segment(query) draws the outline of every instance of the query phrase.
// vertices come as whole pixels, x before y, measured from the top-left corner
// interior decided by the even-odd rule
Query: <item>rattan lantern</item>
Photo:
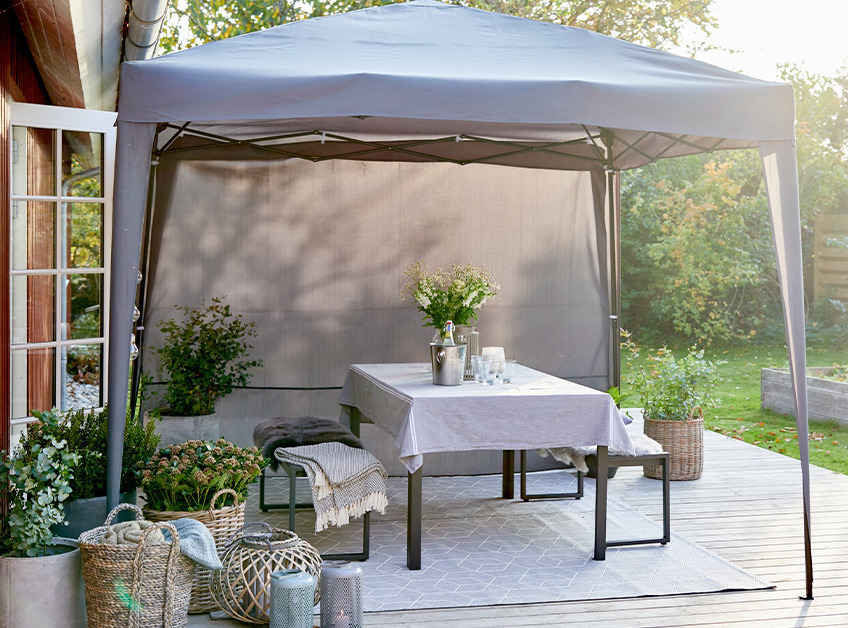
[[[271,605],[271,577],[274,572],[293,569],[305,572],[318,579],[321,568],[321,556],[314,547],[289,530],[272,528],[263,522],[249,523],[227,543],[221,559],[223,569],[214,574],[211,587],[214,598],[225,612],[235,619],[248,623],[268,624],[270,620],[269,612]],[[319,601],[320,589],[314,586],[313,606]],[[263,526],[263,531],[249,534],[248,529],[256,526]]]

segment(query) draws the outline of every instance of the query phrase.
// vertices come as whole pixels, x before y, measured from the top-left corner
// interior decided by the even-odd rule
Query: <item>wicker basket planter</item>
[[[248,525],[227,543],[227,548],[221,558],[223,569],[213,574],[212,590],[216,600],[222,609],[233,618],[246,623],[269,624],[271,574],[279,570],[294,569],[311,574],[317,582],[320,577],[322,558],[314,547],[289,530],[272,528],[263,522],[255,522]],[[252,534],[246,531],[253,526],[262,526],[263,532]],[[319,603],[320,589],[315,587],[314,604]]]
[[[85,532],[80,537],[79,542],[82,558],[82,571],[84,579],[88,625],[100,628],[185,628],[188,622],[188,604],[194,563],[180,553],[179,536],[172,524],[164,522],[146,529],[138,545],[114,545],[101,543],[114,517],[121,510],[134,510],[139,521],[143,517],[140,508],[130,504],[120,504],[108,515],[105,525]],[[158,528],[168,528],[174,542],[147,542],[148,533]]]
[[[239,502],[239,495],[233,489],[222,489],[213,496],[210,508],[206,511],[161,511],[144,508],[144,517],[150,521],[159,522],[188,517],[201,521],[209,530],[214,538],[217,551],[220,556],[227,541],[244,526],[244,518],[245,502]],[[213,572],[195,564],[188,613],[198,613],[219,610],[219,606],[212,596],[210,585]],[[234,499],[234,505],[215,509],[219,498],[230,493]]]
[[[703,470],[703,434],[704,428],[702,411],[700,407],[694,406],[685,420],[659,420],[644,418],[644,433],[661,444],[670,455],[669,480],[694,480],[700,478]],[[645,465],[644,470],[644,475],[649,478],[662,479],[662,468],[658,465]],[[697,410],[698,416],[694,416]]]

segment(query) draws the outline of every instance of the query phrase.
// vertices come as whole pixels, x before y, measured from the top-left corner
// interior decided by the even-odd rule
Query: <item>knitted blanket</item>
[[[345,525],[353,518],[357,518],[374,509],[384,515],[387,502],[385,479],[387,475],[381,463],[368,451],[354,448],[338,442],[327,442],[313,445],[275,449],[274,455],[278,461],[295,464],[304,468],[310,483],[316,516],[315,531],[320,532],[331,525],[340,526]]]
[[[583,447],[564,447],[536,450],[543,458],[549,454],[555,459],[566,464],[571,464],[581,472],[588,473],[589,470],[585,460],[586,456],[597,454],[597,448],[593,446]],[[659,443],[642,433],[631,434],[631,441],[635,450],[635,455],[646,455],[659,453],[664,450]],[[612,446],[609,450],[609,455],[621,455],[625,452],[616,451]]]

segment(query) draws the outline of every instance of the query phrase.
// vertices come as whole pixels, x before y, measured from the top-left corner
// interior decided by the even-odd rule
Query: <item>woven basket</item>
[[[185,517],[189,517],[202,522],[209,530],[214,538],[217,552],[220,556],[228,539],[243,528],[245,506],[244,501],[240,503],[238,494],[233,489],[222,489],[213,496],[209,510],[189,512],[152,510],[145,507],[143,511],[145,516],[148,520],[156,522],[173,520]],[[195,565],[188,613],[201,613],[220,609],[211,594],[210,585],[213,572],[198,565]],[[215,509],[219,497],[230,493],[234,498],[234,505]]]
[[[254,522],[247,525],[227,543],[227,548],[221,558],[223,569],[213,574],[212,591],[220,607],[235,619],[248,623],[269,624],[270,592],[270,577],[273,572],[288,569],[296,569],[313,575],[317,582],[320,577],[321,556],[315,548],[292,532],[284,529],[275,529],[262,522]],[[260,525],[264,532],[248,535],[247,529]],[[320,589],[315,587],[314,604],[319,603]]]
[[[143,518],[141,510],[133,504],[120,504],[109,513],[104,525],[82,533],[79,538],[85,591],[88,626],[99,628],[185,628],[188,622],[188,606],[191,584],[193,563],[180,553],[179,536],[174,526],[166,522],[160,523],[145,530],[138,545],[119,545],[103,544],[102,539],[109,529],[114,515],[123,510],[135,510],[137,521]],[[146,542],[150,531],[163,527],[170,531],[174,542]]]
[[[691,410],[688,417],[683,420],[659,420],[644,418],[644,433],[661,444],[664,450],[670,454],[669,480],[694,480],[700,478],[703,470],[703,432],[704,428],[702,408],[695,406]],[[662,467],[658,465],[645,465],[644,470],[644,476],[655,479],[662,479]],[[697,410],[698,417],[693,416]]]

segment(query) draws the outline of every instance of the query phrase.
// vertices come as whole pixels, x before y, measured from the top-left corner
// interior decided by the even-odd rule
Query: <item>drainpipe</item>
[[[127,33],[124,40],[124,60],[132,61],[152,58],[158,41],[162,25],[167,14],[169,0],[128,0]]]

